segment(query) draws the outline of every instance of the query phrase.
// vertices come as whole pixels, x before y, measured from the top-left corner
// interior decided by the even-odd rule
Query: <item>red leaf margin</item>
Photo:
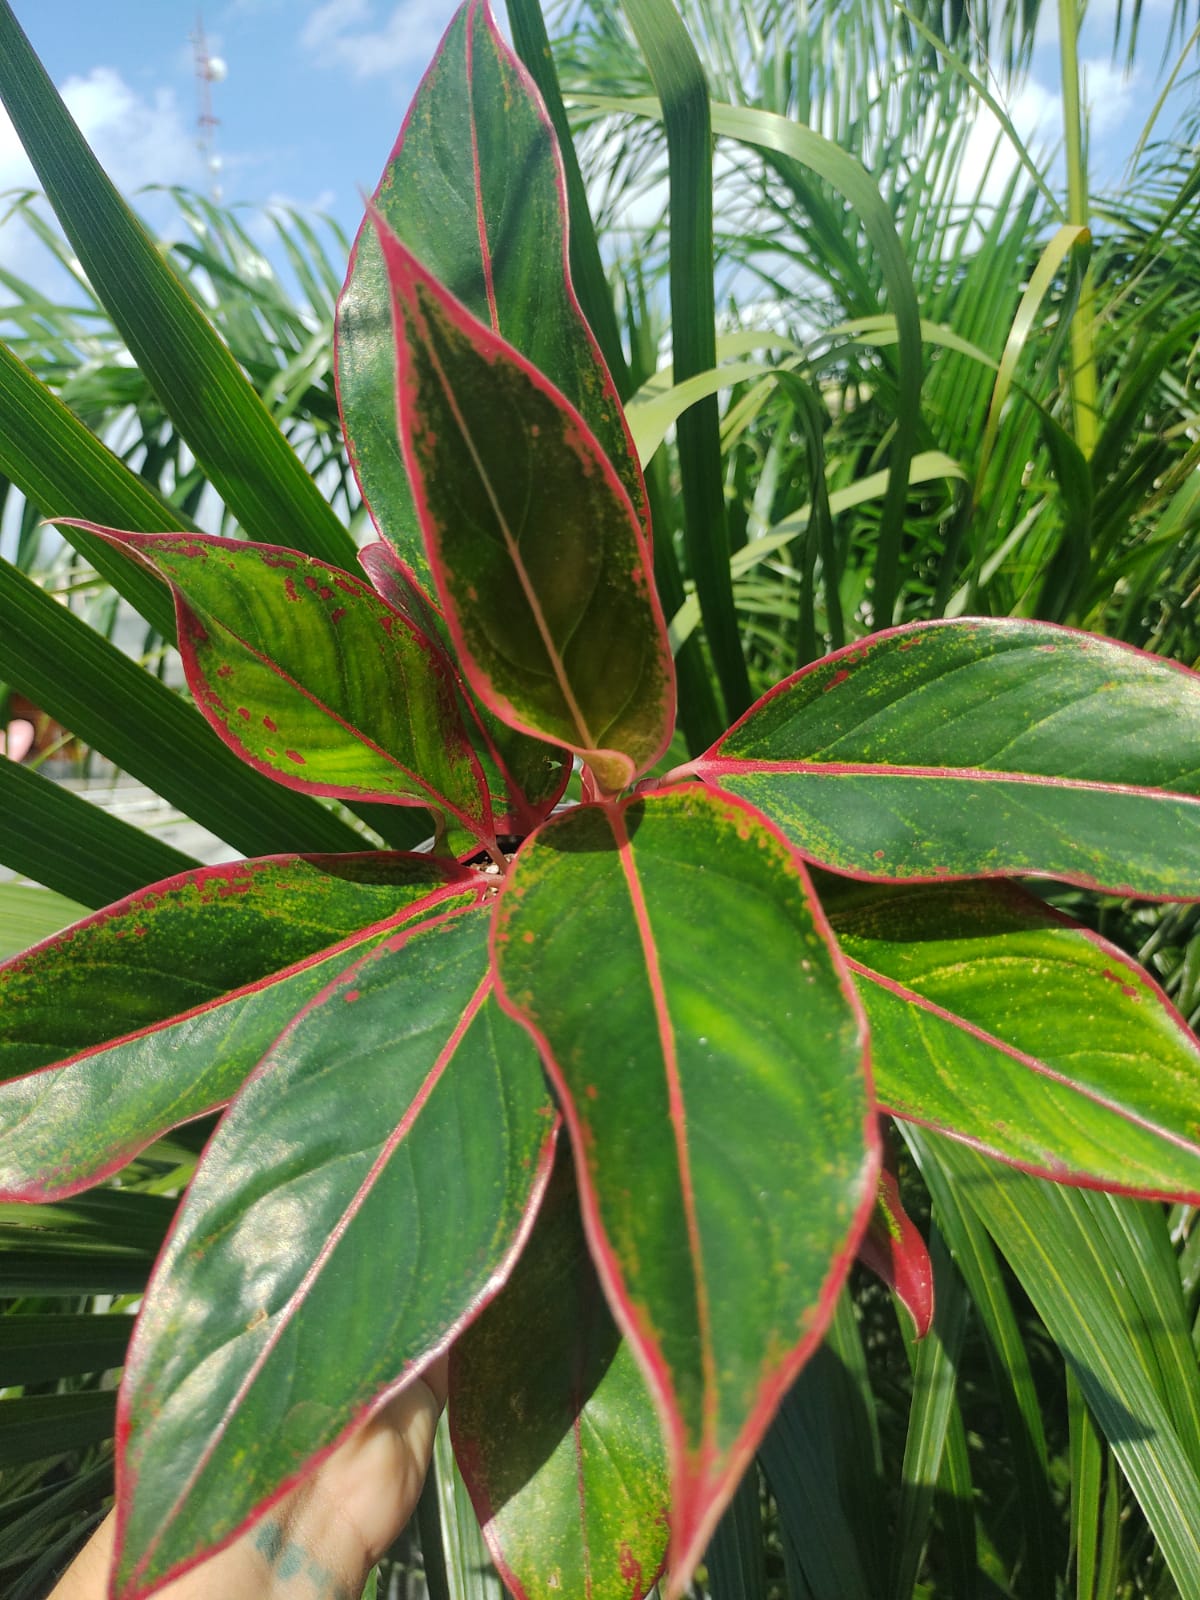
[[[969,768],[942,768],[795,760],[774,760],[721,757],[719,746],[768,703],[806,677],[843,661],[850,667],[860,664],[867,652],[883,642],[941,629],[985,622],[991,627],[1011,626],[1014,631],[1028,624],[1025,618],[939,618],[901,625],[874,632],[810,663],[774,685],[725,730],[709,749],[663,776],[662,783],[694,777],[719,788],[721,774],[761,770],[842,776],[884,774],[890,777],[973,779],[984,781],[1140,795],[1162,795],[1200,808],[1200,796],[1134,785]],[[839,876],[858,882],[920,884],[1014,878],[1012,869],[999,868],[967,874],[934,872],[905,874],[903,878],[861,868],[836,867],[797,845],[805,860]],[[1036,626],[1083,643],[1099,643],[1196,680],[1200,674],[1178,662],[1119,641],[1060,624],[1037,621]],[[1195,895],[1150,894],[1135,886],[1107,884],[1086,875],[1023,871],[1018,876],[1045,878],[1105,893],[1157,903],[1191,903]]]
[[[299,1471],[288,1476],[225,1537],[190,1560],[185,1561],[147,1587],[137,1583],[136,1574],[122,1587],[117,1587],[117,1574],[134,1486],[129,1483],[125,1452],[132,1426],[128,1396],[130,1374],[138,1371],[139,1352],[137,1334],[142,1315],[137,1315],[117,1399],[115,1446],[115,1528],[109,1600],[144,1600],[204,1564],[237,1541],[396,1396],[450,1350],[456,1338],[476,1319],[504,1286],[531,1233],[551,1175],[562,1117],[548,1118],[540,1155],[532,1179],[525,1212],[511,1245],[485,1286],[441,1338],[365,1405],[359,1408],[329,1444],[313,1454]],[[289,1020],[284,1032],[322,1003],[364,963],[374,958],[384,946],[378,946],[339,972]],[[151,1296],[156,1276],[177,1230],[179,1217],[178,1211],[155,1257],[144,1298]],[[431,925],[427,922],[401,931],[386,948],[397,952],[409,938]],[[478,905],[449,911],[436,922],[459,916],[487,914]],[[499,992],[493,970],[488,969],[477,993]],[[246,1081],[259,1078],[271,1068],[262,1061]]]
[[[639,557],[633,577],[645,593],[663,675],[663,700],[675,706],[675,672],[664,613],[637,515],[625,487],[585,418],[558,388],[509,343],[482,323],[428,272],[377,212],[372,214],[388,271],[394,317],[401,317],[401,295],[413,306],[412,316],[419,321],[423,314],[416,307],[416,288],[422,288],[436,302],[447,319],[486,362],[504,361],[518,371],[561,412],[577,441],[580,453],[589,455],[612,496],[627,514]],[[460,663],[480,701],[507,724],[534,737],[559,744],[583,758],[609,757],[625,769],[624,788],[659,761],[670,745],[675,716],[664,717],[661,742],[638,764],[623,751],[601,746],[591,748],[550,736],[524,720],[474,660],[454,606],[441,607]],[[412,365],[404,338],[397,336],[397,412],[401,420],[400,439],[419,517],[425,533],[428,560],[440,592],[444,590],[445,563],[429,531],[433,522],[403,415],[412,408],[406,396]],[[528,596],[531,612],[538,613],[536,602]]]
[[[217,1009],[240,998],[262,992],[300,972],[321,963],[437,905],[443,899],[462,894],[469,883],[478,882],[476,904],[480,904],[495,884],[453,860],[403,852],[364,851],[345,854],[287,854],[246,859],[188,870],[141,889],[93,913],[0,964],[0,974],[72,937],[81,929],[98,926],[136,908],[148,898],[197,881],[225,883],[261,863],[280,863],[298,859],[312,863],[381,860],[412,854],[414,859],[437,865],[446,880],[388,917],[368,925],[292,964],[162,1020],[100,1042],[10,1080],[24,1081],[63,1071],[103,1051],[137,1040]],[[92,1177],[57,1186],[42,1178],[35,1184],[0,1191],[0,1202],[44,1203],[68,1199],[98,1185],[125,1168],[136,1156],[171,1128],[189,1123],[231,1102],[222,1099],[146,1136],[145,1140],[97,1170]]]
[[[723,1470],[712,1483],[686,1470],[688,1453],[681,1424],[672,1406],[669,1374],[657,1351],[650,1347],[622,1279],[620,1266],[602,1228],[597,1196],[587,1171],[585,1130],[573,1097],[546,1037],[510,999],[500,978],[497,948],[499,917],[494,915],[490,939],[498,1002],[534,1038],[565,1122],[574,1155],[584,1229],[595,1267],[616,1323],[636,1355],[662,1423],[668,1450],[672,1495],[667,1600],[680,1600],[723,1512],[736,1489],[785,1394],[823,1338],[833,1314],[837,1296],[856,1257],[874,1209],[883,1153],[870,1062],[870,1039],[866,1013],[828,919],[811,882],[803,855],[772,821],[743,798],[721,792],[720,802],[768,831],[784,849],[801,882],[817,930],[830,954],[844,996],[857,1025],[867,1102],[863,1121],[864,1193],[842,1247],[831,1262],[806,1334],[760,1388],[741,1432],[728,1453]],[[594,801],[608,812],[617,847],[627,854],[629,841],[622,813],[645,796],[638,793],[621,801]],[[713,799],[712,787],[698,783],[709,801]],[[666,998],[656,994],[656,1007]],[[555,825],[552,817],[542,828]]]
[[[462,11],[466,10],[465,53],[468,75],[471,70],[476,20],[479,14],[497,52],[520,83],[548,135],[563,226],[561,237],[561,261],[566,297],[590,349],[600,380],[600,393],[612,405],[623,430],[634,481],[641,491],[633,506],[648,568],[653,567],[652,536],[648,499],[638,454],[619,394],[592,329],[585,316],[574,287],[569,258],[569,207],[565,171],[556,133],[536,82],[501,34],[487,0],[467,0],[444,30],[433,58],[421,78],[384,167],[383,175],[371,194],[366,214],[351,248],[344,285],[353,277],[361,238],[371,225],[388,172],[401,155],[408,129],[431,79],[438,69],[444,49]],[[337,358],[341,320],[335,313],[333,366],[336,403],[351,467],[361,497],[382,540],[387,539],[375,518],[362,484],[355,447],[345,423],[340,384],[340,364]],[[477,148],[475,154],[477,224],[489,287],[492,332],[499,336],[498,320],[490,287],[490,247],[483,218]],[[426,596],[413,571],[397,553],[396,558],[410,584],[437,610],[436,598]],[[471,121],[473,139],[478,133],[473,115]],[[433,556],[426,545],[427,554],[433,567]]]

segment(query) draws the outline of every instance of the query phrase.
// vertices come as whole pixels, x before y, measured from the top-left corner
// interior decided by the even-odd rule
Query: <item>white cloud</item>
[[[196,183],[201,177],[201,165],[193,134],[171,90],[159,89],[147,98],[135,92],[112,67],[95,67],[86,77],[72,76],[61,88],[64,101],[104,168],[119,190],[128,194],[145,185],[159,183]],[[37,187],[37,180],[8,116],[0,109],[0,191],[16,187]]]
[[[433,54],[452,13],[451,0],[403,0],[380,19],[371,0],[324,0],[310,14],[301,33],[301,44],[320,64],[345,66],[355,77],[374,77],[404,70],[424,69]]]
[[[1009,180],[1020,165],[1020,158],[1011,140],[989,108],[980,102],[967,140],[958,177],[958,197],[964,204],[972,201],[982,185],[982,198],[984,206],[993,206],[1001,202]],[[1014,95],[1005,108],[1010,121],[1021,141],[1040,169],[1045,170],[1044,153],[1060,141],[1062,122],[1062,102],[1059,94],[1030,77]]]
[[[1107,57],[1085,59],[1082,63],[1085,102],[1087,106],[1090,132],[1096,138],[1120,127],[1134,108],[1135,93],[1138,88],[1140,75],[1137,69],[1129,74]]]

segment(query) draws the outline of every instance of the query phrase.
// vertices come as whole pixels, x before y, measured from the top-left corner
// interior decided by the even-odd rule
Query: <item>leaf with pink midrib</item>
[[[481,772],[461,722],[453,682],[443,658],[409,617],[391,607],[364,581],[295,551],[206,535],[134,534],[88,525],[90,531],[146,565],[171,587],[176,601],[181,653],[189,687],[209,725],[243,760],[289,788],[341,799],[427,806],[450,815],[479,838],[492,838],[492,822]]]
[[[616,390],[574,294],[568,263],[565,182],[555,136],[537,88],[510,49],[483,0],[470,0],[456,13],[417,91],[371,204],[428,270],[479,319],[504,337],[559,388],[588,421],[631,499],[649,555],[649,517],[641,471]],[[386,272],[369,217],[356,238],[337,316],[335,367],[346,439],[363,495],[378,525],[422,587],[432,594],[434,586],[396,434],[394,412],[394,355],[390,323],[377,315],[387,296]]]
[[[0,1073],[10,1077],[0,1084],[0,1199],[63,1199],[112,1175],[163,1132],[228,1102],[286,1024],[341,968],[415,918],[429,917],[480,895],[479,879],[452,863],[375,852],[347,857],[278,857],[206,868],[166,880],[92,916],[0,968]]]
[[[401,435],[441,603],[461,666],[479,699],[514,729],[564,745],[587,761],[604,790],[615,793],[653,765],[669,743],[674,713],[674,672],[664,619],[629,498],[584,419],[554,386],[447,293],[379,219],[380,239],[391,286],[397,333],[397,380]]]
[[[692,785],[617,804],[584,806],[547,822],[520,850],[499,902],[493,948],[503,1002],[534,1034],[560,1096],[574,1147],[589,1245],[616,1318],[635,1350],[660,1408],[672,1466],[672,1582],[685,1582],[785,1389],[819,1339],[874,1200],[879,1145],[867,1076],[862,1015],[798,856],[777,831],[746,805]]]
[[[900,888],[832,883],[824,900],[869,1018],[878,1098],[890,1114],[943,1131],[1013,1165],[1060,1182],[1194,1202],[1200,1197],[1200,1043],[1149,975],[1114,946],[1011,884],[969,883]]]
[[[118,1413],[116,1600],[135,1600],[222,1548],[454,1338],[502,1285],[525,1238],[549,1171],[557,1123],[532,1046],[496,1006],[488,964],[488,913],[469,908],[420,924],[353,962],[301,1010],[248,1081],[209,1145],[155,1269],[131,1345]]]
[[[804,669],[773,688],[700,758],[682,769],[749,800],[774,819],[810,860],[857,878],[916,881],[1031,874],[1147,899],[1193,898],[1200,893],[1200,675],[1125,645],[1062,627],[1017,619],[963,619],[905,626],[866,638]]]

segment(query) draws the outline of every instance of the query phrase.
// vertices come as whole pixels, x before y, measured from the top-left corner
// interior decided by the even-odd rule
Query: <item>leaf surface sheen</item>
[[[480,772],[459,716],[453,684],[439,654],[409,618],[393,609],[365,581],[293,550],[206,535],[139,535],[91,528],[145,563],[169,584],[175,594],[180,648],[188,684],[202,713],[221,739],[247,763],[289,788],[345,799],[430,806],[448,812],[477,836],[488,837],[492,825]]]
[[[500,1286],[524,1238],[549,1172],[556,1122],[532,1046],[495,1004],[488,967],[488,915],[468,908],[400,934],[350,966],[302,1011],[247,1084],[209,1146],[161,1256],[131,1345],[119,1412],[117,1600],[133,1600],[223,1545],[437,1354]]]
[[[358,856],[269,858],[200,869],[142,890],[0,966],[0,1078],[0,1152],[0,1196],[46,1199],[71,1195],[117,1170],[162,1132],[228,1101],[291,1018],[353,958],[395,932],[401,921],[442,912],[477,895],[470,873],[429,857],[370,852]]]
[[[910,880],[1026,874],[1053,877],[1119,894],[1162,899],[1200,895],[1200,677],[1184,668],[1115,642],[1053,625],[1007,618],[915,624],[873,636],[805,668],[770,691],[689,770],[763,808],[811,860],[854,876]]]
[[[649,552],[649,517],[642,475],[615,388],[575,296],[568,267],[565,181],[555,136],[537,88],[505,42],[483,0],[469,0],[456,13],[416,93],[371,205],[420,262],[476,317],[516,348],[563,393],[587,420],[631,499]],[[435,589],[395,427],[395,348],[391,318],[379,312],[388,300],[388,272],[369,216],[356,240],[338,312],[335,354],[339,397],[348,444],[358,481],[378,527],[430,596]]]
[[[605,791],[616,792],[654,764],[669,743],[674,714],[674,671],[665,626],[641,532],[630,501],[591,430],[574,406],[512,347],[471,316],[380,222],[379,232],[395,310],[400,431],[442,605],[460,663],[476,693],[503,721],[520,730],[564,745],[588,761]]]
[[[781,1395],[819,1338],[873,1202],[879,1157],[860,1011],[797,853],[771,825],[741,802],[689,785],[613,804],[579,807],[544,824],[518,854],[498,906],[493,952],[504,1002],[537,1036],[571,1131],[589,1241],[615,1316],[639,1357],[663,1417],[672,1470],[672,1567],[675,1581],[687,1579]]]
[[[563,1595],[589,1596],[589,1600],[641,1600],[662,1572],[667,1546],[668,1481],[666,1455],[654,1406],[631,1350],[614,1323],[586,1246],[571,1153],[563,1142],[531,1235],[507,1285],[456,1343],[451,1356],[449,1414],[454,1450],[494,1560],[517,1600],[560,1600]]]
[[[853,973],[870,1022],[876,1091],[883,1109],[949,1134],[996,1158],[1057,1181],[1147,1195],[1196,1199],[1200,1194],[1200,1045],[1146,971],[1107,941],[1046,906],[1013,884],[959,884],[894,889],[854,883],[823,896],[836,935]]]

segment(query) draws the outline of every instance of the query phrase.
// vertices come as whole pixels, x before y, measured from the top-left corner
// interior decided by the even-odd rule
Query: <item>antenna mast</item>
[[[221,58],[210,54],[204,30],[202,15],[198,13],[195,30],[191,37],[197,85],[198,114],[197,119],[197,145],[209,177],[211,198],[217,204],[223,199],[220,178],[222,160],[215,147],[215,132],[220,120],[213,114],[212,85],[224,81],[227,74],[226,62]]]

